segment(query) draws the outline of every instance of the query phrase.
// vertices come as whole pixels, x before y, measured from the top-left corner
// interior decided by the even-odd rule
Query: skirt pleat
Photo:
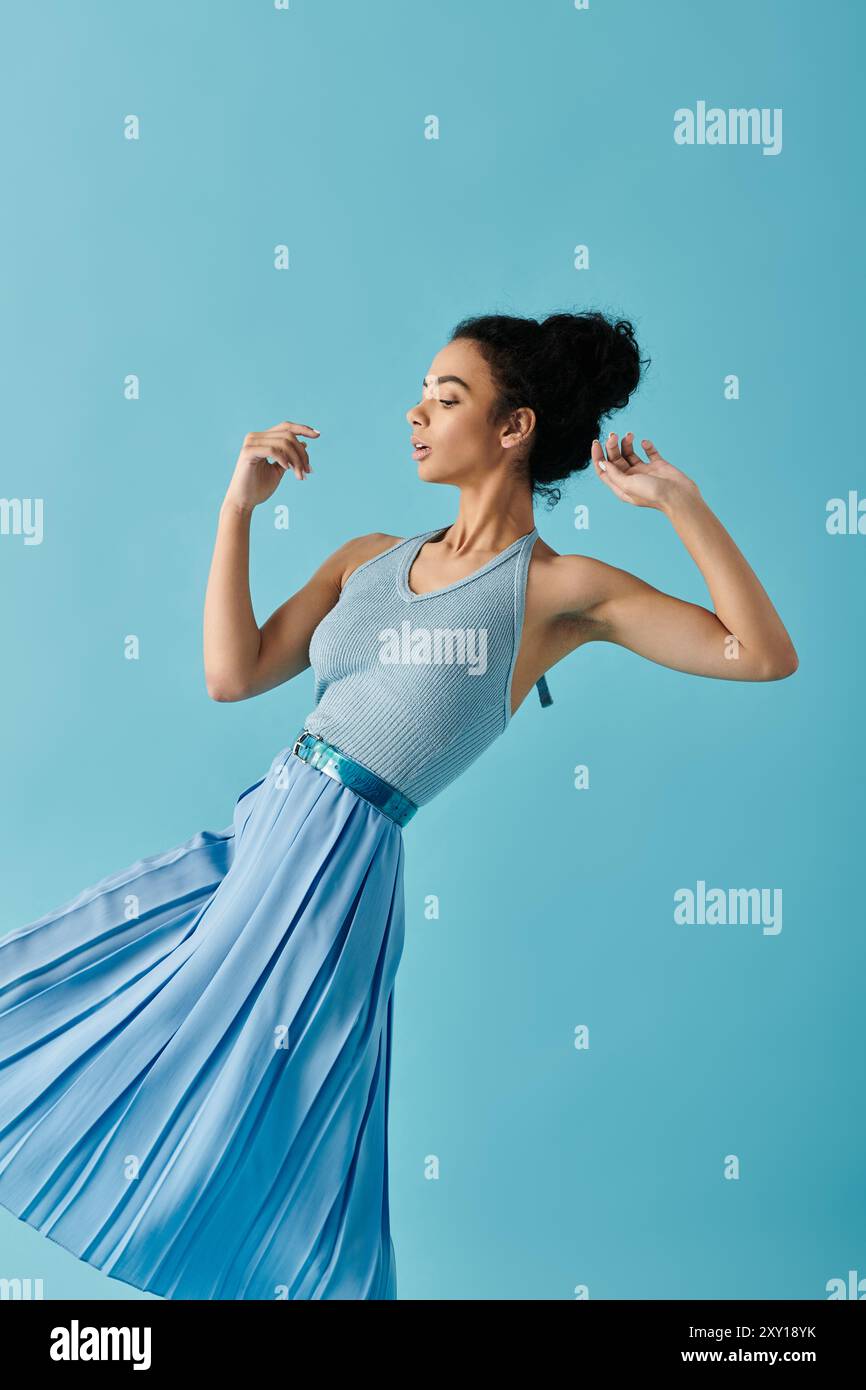
[[[140,1289],[174,1299],[395,1299],[395,1264],[388,1209],[387,1133],[394,980],[404,940],[403,841],[401,828],[361,796],[282,749],[266,774],[238,797],[231,826],[220,832],[199,832],[181,846],[108,876],[58,910],[0,939],[0,1204],[89,1264]]]

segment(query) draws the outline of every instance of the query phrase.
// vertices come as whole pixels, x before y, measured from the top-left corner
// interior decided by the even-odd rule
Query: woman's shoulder
[[[380,532],[372,532],[353,538],[344,543],[335,554],[339,566],[340,578],[340,588],[344,587],[351,575],[363,565],[389,550],[402,543],[403,538]]]
[[[594,557],[581,553],[559,553],[540,538],[534,548],[527,581],[527,599],[539,614],[543,613],[551,617],[571,615],[578,616],[602,600],[607,593],[612,575],[618,573],[613,567]]]

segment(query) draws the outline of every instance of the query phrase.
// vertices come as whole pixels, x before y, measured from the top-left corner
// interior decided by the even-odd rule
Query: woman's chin
[[[417,477],[423,481],[441,483],[454,483],[454,479],[446,475],[444,470],[433,462],[432,455],[419,461],[417,465]]]

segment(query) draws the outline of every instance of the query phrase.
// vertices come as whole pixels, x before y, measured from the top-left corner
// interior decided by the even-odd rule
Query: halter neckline
[[[419,594],[412,591],[409,585],[409,577],[413,563],[425,543],[434,537],[443,535],[449,528],[444,526],[421,533],[411,539],[397,573],[397,589],[405,601],[412,602],[448,593],[460,586],[487,572],[506,558],[516,550],[538,534],[535,526],[526,534],[516,539],[477,570],[442,587]]]

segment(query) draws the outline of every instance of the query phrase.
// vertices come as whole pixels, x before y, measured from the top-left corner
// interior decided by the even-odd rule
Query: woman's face
[[[482,354],[471,339],[457,339],[447,344],[434,358],[425,377],[420,402],[405,413],[414,439],[420,439],[430,450],[423,453],[414,452],[420,478],[430,482],[469,484],[489,477],[497,464],[510,463],[513,456],[504,452],[519,442],[519,434],[509,424],[491,425],[489,417],[495,398],[494,383]],[[534,418],[530,410],[518,415]]]

